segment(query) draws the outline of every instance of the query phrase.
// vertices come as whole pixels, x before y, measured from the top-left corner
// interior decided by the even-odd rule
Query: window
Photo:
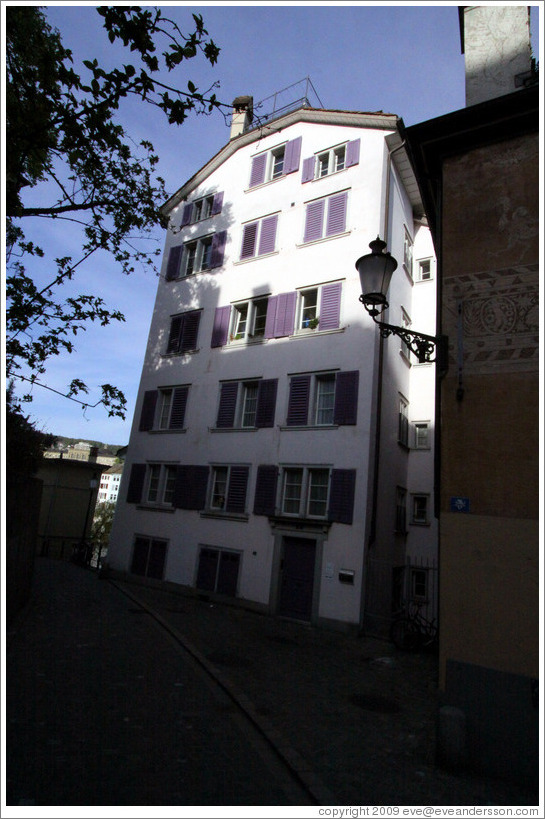
[[[197,574],[196,587],[204,591],[214,592],[231,596],[236,596],[240,559],[240,553],[221,549],[206,547],[201,547]]]
[[[345,191],[325,198],[314,200],[306,204],[305,224],[303,242],[307,243],[343,233],[346,228],[346,218],[348,193]]]
[[[340,328],[340,309],[342,290],[342,282],[337,282],[332,284],[322,285],[298,291],[298,299],[296,323],[296,330],[301,333],[316,329],[322,331]]]
[[[278,219],[278,213],[259,220],[248,223],[243,226],[243,233],[240,259],[243,260],[271,253],[275,250],[276,235]]]
[[[196,350],[201,311],[192,311],[172,317],[167,346],[166,354],[178,354],[190,351]]]
[[[408,403],[404,398],[400,396],[399,399],[398,428],[398,443],[408,448],[409,443],[408,430],[409,430],[408,415]]]
[[[197,201],[185,204],[182,214],[181,228],[183,227],[221,213],[224,195],[223,192],[219,192],[196,200]]]
[[[403,264],[405,269],[408,274],[412,277],[413,271],[413,241],[406,228],[405,227],[404,236],[404,245]]]
[[[131,572],[137,575],[157,579],[163,579],[164,567],[167,549],[167,541],[152,538],[142,537],[136,537],[134,542],[131,566]]]
[[[248,341],[263,338],[265,334],[267,312],[268,298],[264,298],[243,302],[233,305],[229,338],[230,342],[239,341]]]
[[[305,183],[343,170],[354,165],[358,164],[360,151],[360,139],[358,139],[339,146],[333,147],[308,158],[303,161],[302,183]]]
[[[281,504],[282,514],[293,515],[300,517],[314,517],[325,518],[327,514],[330,470],[322,468],[285,468],[283,472],[283,484]]]
[[[433,278],[432,273],[432,259],[422,259],[417,261],[417,281],[423,282],[424,281],[428,281]]]
[[[166,281],[177,280],[191,275],[220,267],[223,263],[227,232],[222,231],[217,233],[206,236],[175,246],[170,249],[165,277]]]
[[[149,464],[147,479],[147,487],[144,499],[146,503],[159,506],[172,506],[177,467],[160,464]]]
[[[300,291],[300,306],[299,329],[306,329],[312,326],[317,319],[318,305],[318,288],[313,288],[309,290]]]
[[[395,531],[400,534],[406,534],[406,489],[397,486],[396,493],[396,508]]]
[[[299,166],[302,138],[299,137],[282,145],[276,147],[269,151],[257,155],[253,157],[251,166],[249,187],[251,188],[282,177],[298,170]]]
[[[216,425],[218,429],[260,428],[273,427],[274,419],[277,389],[277,379],[254,379],[245,381],[233,381],[223,382],[220,387],[220,394]]]
[[[429,496],[424,494],[412,494],[412,508],[411,523],[417,525],[426,525],[429,523],[428,514]]]
[[[411,595],[412,599],[420,601],[427,600],[428,594],[428,573],[426,569],[411,569],[410,580]]]
[[[355,425],[357,421],[359,371],[342,371],[334,373],[320,373],[291,376],[286,423],[288,427],[306,426]]]
[[[403,308],[401,310],[401,327],[409,331],[411,326],[411,322],[410,318]],[[400,352],[410,363],[411,359],[411,351],[409,347],[405,341],[401,338]]]
[[[236,465],[216,465],[211,468],[211,480],[209,502],[209,510],[213,512],[222,512],[240,514],[245,513],[247,487],[249,474],[249,467]]]
[[[429,430],[429,424],[426,422],[417,422],[414,426],[414,449],[430,449]]]
[[[189,385],[170,387],[145,392],[143,400],[139,427],[139,431],[161,430],[178,431],[184,428],[185,414],[189,390]]]

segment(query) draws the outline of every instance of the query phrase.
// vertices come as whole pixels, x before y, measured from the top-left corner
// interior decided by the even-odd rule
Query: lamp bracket
[[[437,337],[417,332],[376,320],[373,315],[373,318],[380,328],[380,333],[383,338],[393,335],[400,337],[410,350],[417,358],[419,363],[434,363],[442,352],[440,348],[443,343],[444,336]]]

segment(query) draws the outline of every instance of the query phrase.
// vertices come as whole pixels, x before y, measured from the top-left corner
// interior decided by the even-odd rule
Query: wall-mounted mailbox
[[[350,585],[354,585],[354,580],[355,572],[351,570],[345,570],[341,569],[339,572],[339,582]]]

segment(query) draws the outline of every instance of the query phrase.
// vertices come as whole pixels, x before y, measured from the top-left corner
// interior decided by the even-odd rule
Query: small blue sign
[[[470,509],[470,502],[469,498],[459,497],[451,497],[450,504],[450,508],[451,512],[462,513],[469,513]]]

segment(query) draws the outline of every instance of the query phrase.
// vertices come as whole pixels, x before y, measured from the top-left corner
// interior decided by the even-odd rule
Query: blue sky
[[[202,14],[208,33],[222,50],[215,68],[199,57],[181,65],[170,79],[181,88],[191,79],[202,91],[218,80],[217,98],[228,104],[240,94],[252,94],[256,103],[309,76],[324,108],[395,113],[409,126],[465,107],[464,61],[460,49],[457,4],[364,3],[328,4],[302,3],[261,3],[193,5],[179,2],[173,5],[159,4],[164,16],[173,18],[185,33],[191,30],[193,12]],[[99,399],[101,383],[112,383],[124,391],[128,402],[127,420],[110,419],[101,407],[82,412],[80,405],[35,386],[33,402],[25,407],[40,429],[56,434],[123,445],[128,441],[157,284],[152,272],[137,272],[126,278],[105,255],[80,268],[72,292],[93,292],[124,313],[127,322],[88,330],[75,339],[76,353],[50,360],[44,382],[62,392],[73,378],[81,378],[90,386],[89,403]],[[207,117],[191,117],[182,127],[169,126],[161,112],[151,107],[129,103],[120,111],[121,122],[133,140],[150,139],[160,158],[158,173],[166,180],[167,193],[172,194],[229,140],[229,128],[220,112]],[[130,55],[109,44],[94,3],[41,5],[50,24],[60,31],[64,45],[73,51],[75,71],[84,71],[82,60],[95,58],[111,66],[120,53],[122,62],[130,62]],[[79,236],[68,223],[35,221],[33,239],[54,257],[77,253]],[[537,6],[533,8],[532,45],[537,53]],[[165,234],[158,228],[153,240],[162,248]],[[40,195],[36,188],[27,201],[35,203]],[[27,225],[27,239],[33,233]]]

